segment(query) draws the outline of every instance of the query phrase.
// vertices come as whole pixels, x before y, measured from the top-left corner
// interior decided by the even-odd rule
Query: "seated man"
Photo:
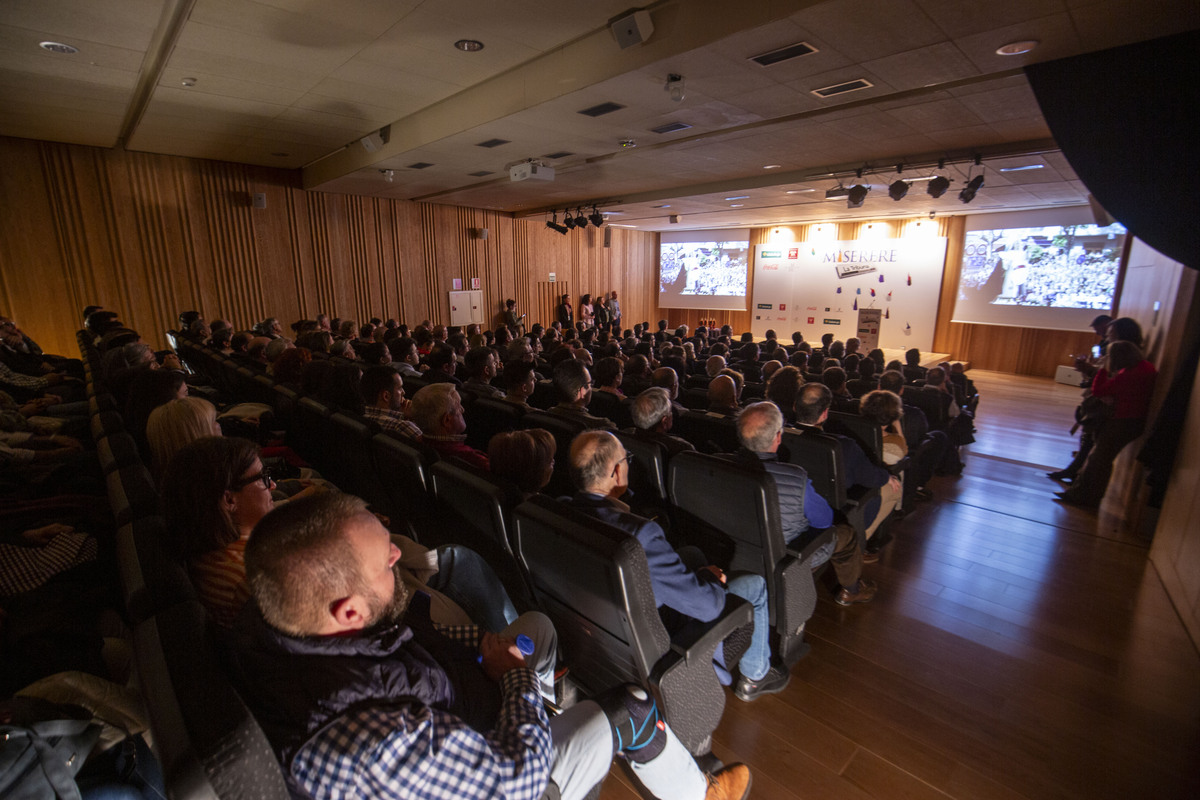
[[[691,547],[677,553],[669,544],[662,529],[657,523],[631,513],[628,506],[619,500],[629,486],[629,457],[615,436],[605,431],[584,431],[573,441],[570,454],[571,473],[578,490],[570,502],[576,508],[608,524],[635,535],[645,552],[656,603],[668,631],[678,628],[689,619],[712,621],[724,611],[727,591],[752,603],[754,627],[751,642],[739,665],[741,675],[733,689],[737,698],[749,702],[763,695],[784,691],[790,680],[790,674],[784,666],[771,664],[768,598],[765,582],[760,575],[744,574],[728,577],[718,567],[702,564],[703,556]],[[693,566],[685,565],[681,555],[687,555]]]
[[[777,453],[782,440],[783,417],[778,408],[772,402],[760,402],[747,407],[738,417],[738,435],[744,449],[758,459],[764,470],[774,478],[779,504],[780,521],[785,541],[791,544],[810,528],[821,529],[834,525],[834,511],[817,492],[802,467],[779,461]],[[876,592],[876,584],[861,577],[862,564],[878,562],[878,554],[863,554],[853,530],[848,524],[840,524],[835,527],[836,538],[830,559],[841,587],[835,599],[841,606],[871,602]],[[813,566],[824,562],[823,556]]]
[[[445,628],[430,622],[423,594],[408,595],[391,570],[401,554],[379,522],[358,498],[330,493],[287,504],[260,521],[247,545],[245,562],[252,598],[238,624],[233,650],[235,677],[283,768],[292,793],[317,798],[540,798],[552,780],[566,799],[582,799],[607,773],[619,740],[641,782],[660,798],[746,798],[751,778],[745,765],[730,766],[707,780],[664,722],[657,722],[652,700],[639,688],[618,688],[612,702],[583,701],[548,722],[540,694],[546,674],[552,675],[556,637],[548,620],[540,614],[525,614],[497,636],[469,626]],[[524,655],[517,645],[518,634],[534,647]],[[648,734],[630,740],[631,728]]]
[[[673,424],[674,418],[673,408],[667,390],[661,387],[651,387],[635,397],[631,405],[632,418],[635,426],[632,430],[637,437],[660,444],[665,450],[668,459],[681,452],[694,451],[695,447],[690,442],[669,433]]]
[[[364,373],[360,382],[361,391],[364,401],[364,418],[377,424],[385,431],[396,433],[411,439],[420,439],[421,429],[405,416],[410,411],[411,403],[406,399],[401,375],[394,366],[370,366]]]
[[[429,369],[423,376],[430,384],[440,382],[448,383],[458,387],[462,382],[456,377],[457,359],[453,348],[449,344],[440,343],[433,346],[425,361]]]
[[[498,373],[496,353],[490,348],[486,347],[479,347],[468,351],[465,357],[464,368],[468,377],[463,386],[480,395],[497,398],[503,397],[504,391],[491,383]]]
[[[466,444],[466,426],[461,399],[452,384],[441,382],[425,386],[414,395],[411,408],[412,419],[422,432],[422,441],[432,446],[443,458],[457,459],[470,466],[485,470],[489,470],[488,455]]]
[[[737,400],[737,387],[733,378],[725,373],[714,378],[708,386],[709,412],[729,416],[736,416],[740,410]]]
[[[615,429],[613,423],[607,419],[589,414],[587,408],[592,396],[592,382],[590,373],[585,365],[577,359],[568,357],[558,363],[553,372],[553,383],[560,400],[559,404],[550,409],[549,412],[580,422],[587,428],[596,429]]]
[[[901,496],[901,483],[884,468],[873,464],[868,456],[854,439],[825,431],[826,436],[833,436],[841,444],[842,460],[845,471],[844,480],[846,487],[881,488],[881,498],[870,502],[864,512],[867,523],[865,534],[869,539],[895,507]],[[827,386],[821,383],[808,383],[802,387],[796,403],[797,427],[821,427],[828,417],[832,394]]]

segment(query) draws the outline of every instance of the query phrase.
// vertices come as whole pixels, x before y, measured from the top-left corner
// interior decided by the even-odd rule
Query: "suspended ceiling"
[[[884,216],[1045,208],[1086,203],[1087,191],[1058,151],[1020,68],[1025,64],[1089,52],[1200,27],[1200,5],[1191,0],[740,0],[675,0],[646,4],[655,30],[642,45],[620,49],[608,23],[630,9],[626,0],[98,0],[4,0],[0,13],[0,135],[299,169],[305,188],[489,208],[526,217],[597,202],[613,223],[654,230]],[[935,201],[918,179],[903,200],[892,201],[886,187],[896,179],[928,178],[943,157],[952,188]],[[509,181],[508,166],[532,158],[556,169],[555,181]],[[838,181],[872,188],[858,210],[824,196]],[[815,51],[765,68],[749,58],[800,41]],[[969,207],[957,199],[967,177],[984,171],[985,184]],[[823,99],[812,90],[857,80],[872,86]],[[1000,56],[996,48],[1022,39],[1038,42],[1028,55]],[[358,140],[387,127],[389,142],[369,153]],[[677,103],[664,88],[669,74],[683,76],[684,97]],[[78,53],[59,56],[38,47],[43,40],[70,44]],[[609,101],[623,108],[592,118],[579,111]],[[453,48],[461,38],[484,43],[477,53]],[[670,122],[690,126],[662,135],[651,130]]]

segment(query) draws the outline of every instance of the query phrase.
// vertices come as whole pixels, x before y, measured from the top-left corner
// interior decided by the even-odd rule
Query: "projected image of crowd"
[[[1058,228],[967,231],[960,292],[964,300],[972,289],[980,294],[983,301],[991,304],[1061,308],[1110,309],[1115,290],[1125,233],[1094,226],[1069,226]]]
[[[747,293],[748,270],[748,252],[746,243],[729,244],[716,242],[697,243],[663,244],[660,253],[660,292],[665,294],[743,296]]]

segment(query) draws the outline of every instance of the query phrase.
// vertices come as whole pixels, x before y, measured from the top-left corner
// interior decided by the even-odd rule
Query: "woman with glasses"
[[[231,626],[249,596],[245,577],[244,552],[251,530],[275,505],[271,493],[274,483],[262,464],[256,445],[244,439],[209,436],[197,440],[179,450],[172,459],[161,484],[162,503],[168,534],[186,565],[199,598],[216,622],[225,627]]]

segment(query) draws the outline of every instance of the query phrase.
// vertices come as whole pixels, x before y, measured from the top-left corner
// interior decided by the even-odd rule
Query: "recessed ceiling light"
[[[997,55],[1008,56],[1019,55],[1027,53],[1031,51],[1039,44],[1039,40],[1022,40],[1003,45],[996,50]]]
[[[39,46],[43,49],[56,54],[73,54],[78,53],[78,49],[70,45],[62,43],[50,41],[39,42]]]
[[[190,88],[195,86],[197,82],[197,79],[193,77],[185,77],[181,79],[181,84],[182,86]]]
[[[747,194],[742,196],[736,196],[726,197],[725,200],[728,201],[747,199],[750,197]]]
[[[744,204],[738,203],[736,204],[731,204],[730,207],[733,208],[739,208],[744,207]]]
[[[810,193],[816,191],[811,188],[802,188],[804,189],[787,190],[785,194],[789,194]]]
[[[1031,165],[1013,167],[1002,167],[998,170],[1001,172],[1015,172],[1033,170],[1042,169],[1046,165],[1040,164],[1033,164]]]
[[[768,164],[770,165],[765,165],[764,164],[763,169],[776,169],[781,168],[781,164]]]
[[[477,40],[465,39],[460,39],[453,44],[455,48],[465,52],[476,52],[482,50],[484,47],[483,43]]]
[[[665,208],[669,208],[672,206],[669,204],[663,204],[661,205],[656,205],[651,207],[657,209]]]

